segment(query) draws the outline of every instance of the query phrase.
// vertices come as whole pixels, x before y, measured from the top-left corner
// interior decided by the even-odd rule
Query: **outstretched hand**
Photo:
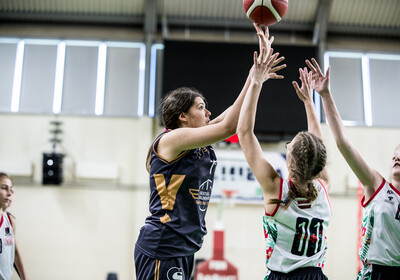
[[[269,52],[264,48],[263,48],[258,56],[257,52],[254,52],[254,63],[251,74],[253,79],[258,82],[262,83],[270,79],[282,79],[285,77],[276,73],[276,72],[286,67],[286,64],[276,66],[284,60],[284,57],[278,57],[279,53],[273,54],[273,49],[271,48]]]
[[[308,60],[306,60],[306,65],[310,68],[315,85],[314,87],[317,92],[322,96],[326,94],[329,94],[329,90],[330,68],[329,66],[324,77],[320,67],[317,62],[313,57],[312,60],[311,58],[312,63]]]
[[[315,86],[315,81],[313,80],[313,76],[311,71],[309,72],[306,67],[304,69],[300,68],[299,70],[301,85],[301,87],[299,87],[298,83],[295,81],[292,82],[293,85],[300,100],[304,102],[308,102],[313,100],[313,90]]]
[[[253,25],[255,28],[256,29],[259,40],[259,52],[261,53],[264,48],[265,48],[267,53],[269,53],[272,44],[274,40],[274,36],[273,35],[270,39],[269,36],[269,30],[267,26],[265,28],[265,32],[264,32],[259,24],[253,23]]]

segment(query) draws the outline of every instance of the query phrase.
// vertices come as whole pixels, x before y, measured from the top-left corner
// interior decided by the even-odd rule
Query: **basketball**
[[[287,10],[288,6],[288,0],[243,0],[243,6],[246,13],[247,17],[257,24],[268,26],[272,25],[280,21],[284,16]]]

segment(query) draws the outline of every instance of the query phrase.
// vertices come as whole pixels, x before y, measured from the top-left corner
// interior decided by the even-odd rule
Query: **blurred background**
[[[252,53],[258,49],[258,40],[251,21],[247,18],[241,0],[1,0],[0,9],[0,170],[8,173],[14,178],[16,198],[9,211],[17,217],[18,228],[16,236],[30,280],[106,279],[108,273],[116,273],[119,280],[134,279],[133,249],[139,230],[148,214],[148,174],[145,168],[145,160],[148,148],[155,136],[162,131],[158,108],[162,95],[179,86],[197,87],[206,96],[212,116],[216,116],[234,101],[244,83],[252,62]],[[289,7],[282,21],[270,27],[270,33],[275,37],[274,48],[286,57],[287,69],[283,70],[284,80],[266,82],[257,113],[256,133],[267,156],[285,177],[284,143],[306,127],[305,111],[291,86],[291,80],[298,80],[298,68],[305,66],[304,60],[315,57],[324,68],[331,66],[331,89],[351,140],[370,164],[389,180],[389,164],[395,147],[400,144],[400,94],[397,82],[400,77],[400,0],[289,0]],[[225,190],[234,190],[233,203],[226,203],[222,218],[225,230],[225,257],[239,269],[239,279],[262,279],[265,275],[265,249],[262,222],[263,209],[260,190],[251,174],[238,144],[229,140],[214,145],[219,160],[212,198],[207,216],[208,231],[203,248],[196,255],[196,259],[210,259],[213,253],[213,228],[217,221],[218,204]],[[329,156],[329,167],[332,184],[330,195],[333,215],[328,235],[328,249],[325,272],[330,279],[355,279],[359,264],[357,253],[359,241],[360,197],[358,182],[337,150],[317,97],[315,103],[322,124]]]

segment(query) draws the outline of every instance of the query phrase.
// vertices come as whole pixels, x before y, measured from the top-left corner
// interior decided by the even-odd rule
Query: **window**
[[[15,64],[17,43],[20,40],[14,39],[7,39],[9,40],[2,39],[0,42],[0,94],[1,98],[0,99],[0,112],[10,112],[11,108],[12,93],[13,87],[13,81]]]
[[[325,70],[330,65],[332,69],[331,74],[331,90],[341,116],[345,124],[350,125],[380,126],[389,127],[400,127],[400,123],[397,121],[400,117],[400,111],[396,108],[400,101],[400,90],[396,87],[395,83],[400,77],[400,55],[361,53],[331,52],[325,53]]]
[[[52,113],[55,76],[57,48],[57,41],[33,40],[25,40],[24,55],[22,73],[19,108],[18,112],[31,113]]]
[[[2,62],[0,66],[0,112],[14,112],[50,114],[123,116],[132,117],[142,116],[144,111],[145,59],[145,47],[144,43],[110,42],[69,40],[64,41],[56,40],[32,39],[12,39],[2,38],[0,42],[0,58]]]

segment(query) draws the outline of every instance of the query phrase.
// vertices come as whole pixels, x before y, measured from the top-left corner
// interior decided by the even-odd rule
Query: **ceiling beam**
[[[0,12],[0,22],[19,23],[42,23],[79,24],[90,24],[113,25],[143,25],[144,17],[143,15],[128,15],[130,16],[122,15],[98,14],[65,13],[59,13],[17,12]]]
[[[221,19],[197,18],[187,18],[168,16],[167,17],[168,26],[182,27],[201,28],[231,29],[240,29],[254,31],[254,28],[250,20],[225,19]],[[274,30],[293,31],[312,31],[313,25],[308,23],[293,22],[289,22],[280,22],[277,24],[270,26],[269,28]]]
[[[319,0],[318,6],[317,8],[316,17],[314,25],[313,36],[313,44],[317,45],[319,43],[325,43],[326,41],[328,30],[328,25],[331,7],[332,5],[332,0]]]
[[[146,34],[149,33],[153,34],[157,32],[157,0],[147,0],[145,1],[144,12],[144,31]]]

